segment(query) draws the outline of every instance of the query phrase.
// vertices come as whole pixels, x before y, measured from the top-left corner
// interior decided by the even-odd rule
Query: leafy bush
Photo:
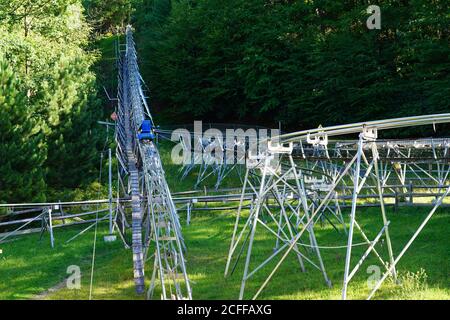
[[[401,300],[408,299],[420,299],[420,297],[428,288],[427,280],[428,276],[425,270],[421,268],[418,272],[412,272],[408,271],[403,273],[398,273],[397,283],[394,283],[393,278],[390,278],[391,285],[393,285],[393,289],[391,289],[392,295]]]

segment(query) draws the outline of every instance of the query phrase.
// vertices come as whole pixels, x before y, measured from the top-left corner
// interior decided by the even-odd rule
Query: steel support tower
[[[378,139],[378,131],[450,122],[450,113],[384,120],[314,129],[282,135],[276,139],[278,143],[268,140],[267,152],[247,156],[247,170],[225,270],[225,276],[229,276],[236,268],[237,264],[246,252],[239,298],[244,299],[247,282],[259,273],[270,271],[252,298],[257,299],[290,254],[298,259],[301,271],[305,271],[305,262],[319,270],[323,275],[326,283],[330,284],[320,252],[324,247],[317,243],[314,232],[321,218],[326,214],[344,224],[338,201],[344,202],[351,209],[347,218],[349,227],[346,231],[347,245],[330,247],[325,249],[346,249],[342,290],[342,299],[348,299],[348,285],[370,254],[376,258],[384,272],[367,297],[371,299],[389,275],[396,279],[398,263],[450,192],[449,180],[450,164],[448,139],[424,139],[413,141],[383,141]],[[386,213],[385,195],[388,184],[393,179],[405,189],[407,180],[416,178],[414,184],[419,188],[427,184],[428,189],[438,189],[430,211],[423,222],[397,255],[394,251],[391,241],[388,217]],[[362,205],[360,199],[368,192],[371,198],[377,197],[381,226],[377,234],[370,234],[358,221],[357,210]],[[272,236],[276,245],[274,252],[264,261],[252,266],[252,258],[262,231]],[[245,205],[243,199],[249,185],[254,195],[249,214],[243,214]],[[358,134],[358,140],[331,143],[329,138]],[[354,246],[365,247],[365,252],[355,261]],[[356,232],[362,242],[355,243]],[[402,190],[402,195],[408,197],[408,192]],[[410,191],[410,205],[414,205]],[[254,184],[255,177],[259,184]]]

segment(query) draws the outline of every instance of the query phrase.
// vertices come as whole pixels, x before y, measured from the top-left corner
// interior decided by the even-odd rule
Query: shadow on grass
[[[80,265],[82,272],[82,290],[63,289],[48,295],[47,299],[89,299],[90,273],[94,235],[92,229],[70,244],[64,242],[77,233],[79,229],[60,229],[55,232],[56,248],[51,250],[47,234],[40,242],[38,235],[29,236],[2,245],[3,253],[0,257],[0,299],[28,299],[63,281],[68,276],[66,270],[69,265]],[[238,299],[243,269],[244,253],[233,275],[225,280],[224,270],[235,217],[233,212],[204,212],[195,212],[191,225],[182,227],[187,247],[186,258],[188,271],[192,282],[194,299]],[[387,281],[377,295],[376,299],[450,299],[450,263],[448,245],[450,216],[447,209],[441,209],[433,218],[398,265],[400,272],[425,270],[428,276],[427,287],[406,295]],[[321,250],[328,275],[334,284],[332,288],[327,287],[320,271],[307,264],[307,273],[302,273],[294,255],[289,256],[259,298],[264,299],[340,299],[346,248]],[[107,231],[106,224],[100,224],[97,241],[93,293],[93,299],[144,299],[135,294],[132,274],[132,256],[130,250],[125,250],[120,240],[113,243],[102,242]],[[399,252],[426,216],[427,210],[423,208],[403,208],[397,214],[389,213],[391,235],[395,254]],[[349,286],[349,299],[365,299],[369,292],[367,266],[381,263],[371,254]],[[252,257],[251,270],[272,253],[275,245],[275,238],[261,228],[257,234]],[[357,219],[372,240],[383,225],[377,209],[359,210]],[[317,227],[316,234],[320,246],[341,246],[346,244],[346,237],[336,232],[328,223],[321,227]],[[277,260],[273,260],[246,283],[246,298],[251,298],[270,272]],[[367,247],[355,247],[351,263],[355,264]],[[381,241],[376,249],[386,257],[386,244]],[[147,281],[151,274],[152,261],[147,261]],[[362,237],[355,233],[355,243],[362,242]],[[313,253],[303,250],[311,259],[315,258]]]

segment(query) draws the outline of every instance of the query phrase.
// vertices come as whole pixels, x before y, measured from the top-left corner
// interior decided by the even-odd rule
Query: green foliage
[[[89,50],[91,28],[85,20],[83,7],[80,0],[36,0],[31,1],[14,0],[10,1],[0,0],[0,52],[5,58],[9,66],[21,83],[20,89],[28,109],[28,117],[35,122],[23,128],[24,132],[41,133],[40,140],[36,142],[36,147],[24,145],[28,151],[23,154],[36,152],[36,157],[45,159],[44,163],[30,161],[29,169],[35,163],[35,169],[45,174],[45,180],[50,187],[55,188],[67,187],[72,188],[96,179],[97,151],[103,139],[103,129],[96,124],[102,118],[102,110],[97,95],[96,75],[92,70],[98,54]],[[8,120],[15,125],[21,125],[20,119],[9,117]],[[17,183],[21,185],[20,176],[16,175]],[[38,146],[39,152],[35,150]]]
[[[416,296],[417,300],[417,293],[421,293],[425,292],[428,288],[428,284],[427,282],[428,276],[425,270],[422,268],[416,272],[407,271],[399,274],[396,282],[393,278],[389,278],[389,281],[393,289],[391,291],[393,295],[402,300],[410,299]],[[425,298],[422,293],[421,299]]]
[[[61,283],[67,278],[67,266],[80,265],[83,276],[81,290],[71,290],[64,287],[49,294],[46,299],[58,300],[89,299],[90,277],[94,232],[92,228],[70,243],[64,243],[86,227],[85,226],[55,229],[56,248],[51,250],[48,232],[40,242],[39,234],[22,237],[13,242],[2,244],[3,253],[0,257],[0,299],[28,299]],[[185,226],[185,213],[181,212],[184,238],[188,249],[186,255],[187,270],[192,283],[193,297],[200,300],[217,299],[237,299],[243,272],[242,260],[232,276],[224,279],[224,268],[236,217],[227,211],[193,211],[191,225]],[[442,213],[434,216],[399,264],[398,270],[404,283],[409,270],[425,269],[429,275],[426,279],[418,273],[409,273],[408,290],[387,280],[374,298],[383,300],[400,299],[448,300],[450,296],[448,277],[450,266],[448,243],[442,235],[446,234],[450,220],[447,209],[443,209]],[[311,266],[306,273],[300,272],[298,262],[294,254],[287,258],[261,295],[261,299],[323,300],[328,299],[340,299],[341,295],[345,249],[322,250],[324,262],[333,284],[332,288],[327,287],[320,272]],[[137,296],[134,289],[132,263],[132,250],[124,250],[122,242],[106,243],[102,240],[104,235],[108,235],[108,221],[99,224],[94,275],[93,299],[142,299],[146,296]],[[401,208],[398,213],[388,212],[392,239],[396,252],[408,241],[412,233],[428,213],[427,208]],[[366,299],[370,291],[367,285],[367,267],[381,264],[374,254],[370,254],[351,282],[349,289],[349,299]],[[255,254],[252,258],[252,266],[262,262],[273,252],[274,244],[273,235],[261,231],[254,246]],[[367,209],[359,212],[359,221],[371,237],[375,237],[381,227],[379,209]],[[338,234],[329,224],[316,230],[316,236],[321,246],[346,245],[345,233]],[[249,294],[255,292],[266,278],[274,265],[273,261],[248,281],[246,289]],[[154,260],[148,259],[146,266],[148,282],[150,279]],[[355,257],[363,255],[367,247],[355,247],[353,252]],[[385,245],[376,249],[385,257],[387,253]],[[358,234],[358,241],[365,241]]]
[[[125,24],[129,21],[132,10],[132,0],[84,0],[84,6],[86,7],[89,20],[97,32],[102,33],[112,31],[118,28],[124,28]]]
[[[50,130],[49,139],[49,154],[47,163],[50,169],[48,177],[52,186],[57,186],[74,188],[87,178],[96,178],[97,156],[97,148],[101,147],[99,143],[103,128],[95,124],[101,117],[101,110],[96,95],[94,74],[85,71],[89,69],[89,62],[76,57],[61,60],[53,76],[55,81],[49,84],[45,91],[48,104],[48,110],[52,110],[53,106],[58,112],[49,113],[48,126]]]
[[[13,71],[0,55],[0,140],[1,144],[0,151],[0,202],[13,201],[40,201],[45,200],[45,181],[44,183],[45,172],[42,168],[46,155],[46,151],[42,132],[39,128],[38,122],[33,113],[33,108],[27,103],[27,99],[20,82],[15,76]]]
[[[382,30],[368,30],[366,26],[368,1],[359,0],[342,2],[319,0],[314,1],[210,0],[140,0],[136,6],[146,10],[138,10],[135,24],[137,28],[141,60],[146,62],[142,69],[152,88],[154,104],[174,120],[187,122],[202,117],[211,121],[250,121],[272,125],[282,120],[286,129],[310,128],[314,126],[346,123],[402,116],[448,112],[450,104],[449,93],[449,63],[448,2],[443,0],[430,1],[414,0],[401,2],[388,0],[378,1],[382,14]]]

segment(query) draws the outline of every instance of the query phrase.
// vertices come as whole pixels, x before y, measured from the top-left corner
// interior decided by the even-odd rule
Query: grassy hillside
[[[77,229],[56,230],[56,249],[50,249],[48,234],[40,242],[37,236],[25,237],[13,242],[1,245],[3,253],[0,257],[0,299],[28,299],[60,283],[67,277],[66,270],[69,265],[80,265],[82,272],[82,290],[60,289],[44,297],[48,299],[88,299],[93,239],[93,231],[86,233],[70,244],[65,244],[66,240],[77,233]],[[186,255],[188,272],[193,283],[193,295],[195,299],[234,299],[238,297],[242,268],[241,264],[230,279],[224,279],[223,274],[234,221],[234,212],[195,212],[191,225],[183,228],[188,250]],[[399,264],[400,274],[405,283],[399,287],[387,282],[378,293],[376,299],[450,299],[450,258],[447,243],[450,218],[448,209],[442,209],[432,220]],[[331,289],[327,288],[320,273],[309,267],[307,273],[301,273],[294,257],[289,258],[276,275],[262,295],[261,299],[339,299],[344,265],[345,249],[330,250],[323,249],[322,253],[328,273],[334,285]],[[143,299],[135,295],[132,277],[132,260],[130,250],[125,250],[119,241],[111,244],[104,243],[102,237],[106,232],[106,223],[99,227],[93,287],[93,299]],[[392,238],[395,252],[400,250],[426,215],[425,209],[402,209],[396,214],[390,214]],[[369,258],[350,286],[349,299],[364,299],[368,294],[366,269],[369,265],[378,263],[377,259]],[[346,241],[344,236],[337,233],[329,226],[318,228],[317,236],[320,246],[344,246]],[[271,253],[274,246],[273,238],[264,233],[260,233],[254,247],[255,259],[261,261]],[[372,238],[380,228],[380,219],[374,210],[359,211],[359,220]],[[266,268],[248,283],[248,299],[270,270]],[[363,247],[355,247],[354,264],[363,252]],[[376,246],[382,252],[386,251],[385,245]],[[427,276],[420,275],[421,268]],[[357,237],[355,243],[363,240]]]

